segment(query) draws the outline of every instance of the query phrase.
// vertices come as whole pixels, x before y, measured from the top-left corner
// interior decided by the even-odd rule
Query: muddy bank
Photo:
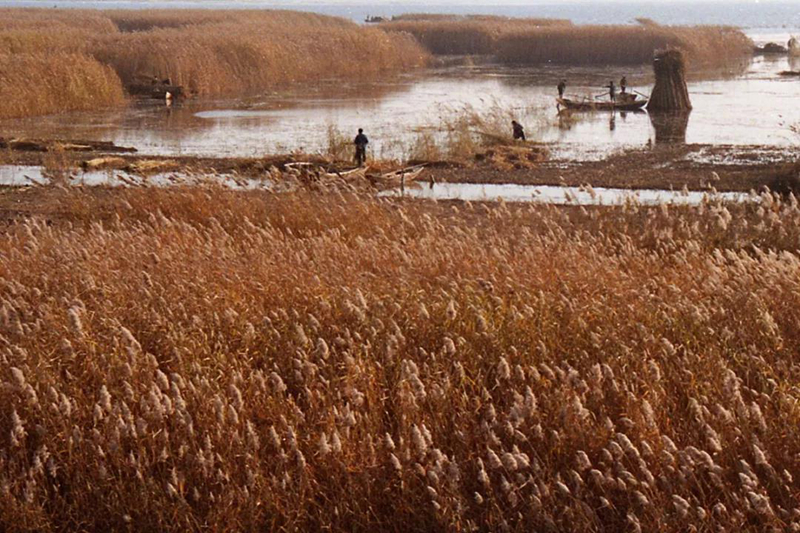
[[[597,187],[640,189],[667,189],[701,191],[713,189],[720,191],[745,192],[766,187],[783,192],[800,184],[798,158],[792,151],[758,146],[744,147],[700,145],[679,146],[625,151],[598,161],[548,161],[535,168],[500,170],[485,166],[461,167],[442,167],[430,169],[428,176],[439,182],[483,184],[554,185],[579,186],[587,184]]]
[[[739,192],[768,188],[782,192],[800,190],[798,154],[793,150],[760,146],[715,146],[702,144],[665,146],[619,152],[598,161],[547,160],[547,146],[532,144],[492,148],[481,153],[475,161],[373,161],[364,169],[356,169],[351,162],[333,159],[319,155],[296,153],[254,158],[222,158],[145,156],[133,153],[109,153],[105,150],[63,151],[53,152],[7,149],[0,152],[0,164],[43,168],[43,175],[75,176],[86,171],[126,174],[143,177],[168,174],[187,176],[220,175],[254,179],[268,179],[278,182],[293,180],[300,186],[312,186],[341,180],[362,189],[384,189],[399,186],[402,180],[441,183],[500,184],[567,186],[591,185],[595,187],[703,191],[711,190]]]

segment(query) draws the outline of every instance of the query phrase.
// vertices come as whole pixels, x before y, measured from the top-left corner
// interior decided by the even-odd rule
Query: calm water
[[[719,200],[733,202],[740,202],[754,199],[750,195],[742,193],[716,193],[712,195],[695,191],[673,191],[646,189],[634,191],[626,189],[604,188],[587,188],[552,186],[540,186],[509,184],[487,184],[437,183],[431,187],[421,184],[415,187],[408,187],[404,191],[394,190],[382,192],[380,196],[395,197],[402,196],[419,199],[477,201],[494,201],[544,203],[555,205],[617,205],[631,202],[642,205],[672,204],[677,205],[698,205],[706,201]]]
[[[675,191],[646,189],[633,191],[627,189],[548,186],[531,186],[511,184],[485,184],[442,183],[431,186],[414,183],[402,190],[387,190],[378,195],[384,197],[400,197],[440,200],[532,202],[556,205],[617,205],[629,202],[644,205],[670,204],[679,205],[698,205],[707,201],[729,201],[734,202],[753,201],[754,197],[741,193],[718,193],[710,194],[693,191]],[[269,181],[249,178],[234,178],[228,175],[184,175],[180,173],[167,173],[144,177],[131,175],[120,171],[99,171],[83,172],[79,171],[70,176],[69,183],[76,185],[101,186],[145,186],[168,187],[174,185],[219,185],[234,189],[281,191],[281,187],[275,185]],[[0,186],[14,186],[43,185],[49,181],[39,166],[0,165]]]
[[[276,1],[260,0],[0,0],[0,6],[14,6],[127,9],[178,8],[238,9],[292,9],[310,11],[363,21],[367,15],[388,17],[410,12],[424,13],[485,14],[519,17],[567,18],[578,24],[616,24],[633,22],[636,17],[647,17],[663,24],[723,24],[749,28],[800,28],[800,5],[795,1],[737,1],[693,2],[689,1],[667,2],[592,2],[580,1],[544,2],[539,5],[519,5],[522,2],[505,2],[518,5],[496,5],[487,1],[484,5],[453,2],[447,3],[426,3],[420,0],[370,3],[344,2],[335,3],[282,0]]]
[[[561,76],[569,78],[569,95],[594,95],[610,79],[618,80],[624,73],[636,90],[649,95],[652,79],[649,67],[623,70],[616,68],[559,68],[551,67],[519,69],[487,65],[434,70],[379,84],[322,84],[288,94],[269,94],[247,100],[189,101],[167,108],[163,103],[137,104],[125,109],[0,122],[0,130],[6,135],[103,139],[137,148],[145,154],[215,156],[253,156],[296,150],[325,151],[333,129],[350,138],[362,126],[372,141],[370,146],[373,156],[402,157],[409,155],[411,146],[424,134],[443,138],[443,125],[469,110],[483,115],[498,110],[511,114],[525,125],[529,136],[551,143],[555,158],[594,159],[620,149],[643,146],[659,141],[663,133],[646,113],[600,113],[559,116],[555,110],[554,87]],[[689,143],[783,146],[796,145],[800,139],[788,127],[800,123],[800,79],[779,77],[780,70],[800,69],[800,61],[791,62],[789,58],[758,58],[734,75],[689,82],[694,110],[677,135]]]

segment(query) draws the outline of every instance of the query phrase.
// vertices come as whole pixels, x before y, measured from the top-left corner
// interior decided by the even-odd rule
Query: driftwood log
[[[17,138],[6,139],[0,137],[0,149],[7,149],[15,151],[35,152],[69,151],[88,152],[93,151],[100,152],[123,153],[132,153],[137,151],[135,148],[118,146],[112,142],[108,141],[70,140],[52,140]]]
[[[655,84],[647,108],[650,112],[669,112],[688,111],[692,109],[686,81],[686,65],[684,57],[681,51],[676,49],[667,49],[656,53],[653,65],[655,76]]]

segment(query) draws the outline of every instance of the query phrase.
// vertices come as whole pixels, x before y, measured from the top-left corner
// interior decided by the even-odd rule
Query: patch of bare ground
[[[598,161],[575,161],[551,160],[531,168],[500,169],[485,165],[462,167],[434,168],[429,171],[434,180],[446,182],[473,183],[508,183],[528,185],[557,185],[578,186],[589,183],[593,186],[638,189],[669,189],[708,190],[712,187],[719,191],[743,191],[758,190],[765,187],[782,192],[791,192],[797,189],[799,167],[796,157],[788,151],[766,149],[762,147],[713,147],[705,145],[684,145],[672,147],[625,151]]]

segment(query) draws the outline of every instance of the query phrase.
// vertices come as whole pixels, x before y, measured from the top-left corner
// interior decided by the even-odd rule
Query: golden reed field
[[[800,209],[795,199],[762,194],[759,202],[727,206],[712,199],[694,208],[624,206],[599,209],[399,202],[343,193],[241,193],[219,190],[54,190],[31,198],[15,192],[14,207],[31,206],[43,215],[26,216],[0,232],[0,525],[3,531],[601,531],[800,531],[800,259]]]
[[[558,27],[575,28],[569,20],[555,19],[511,18],[496,16],[479,15],[461,16],[418,14],[407,14],[396,17],[390,22],[379,25],[390,31],[410,33],[433,54],[442,55],[459,55],[466,54],[487,55],[496,53],[497,40],[501,35],[535,29]]]
[[[306,13],[278,11],[101,11],[0,9],[0,72],[15,74],[0,75],[0,118],[24,116],[119,105],[125,101],[125,86],[149,81],[153,76],[184,86],[192,95],[239,94],[331,78],[368,78],[425,65],[428,55],[411,36],[362,27],[342,19]]]
[[[503,62],[518,64],[640,64],[651,62],[655,50],[673,47],[683,49],[691,64],[708,67],[723,66],[752,53],[753,43],[740,30],[721,26],[662,26],[646,19],[640,20],[638,25],[594,26],[574,26],[569,21],[554,19],[510,19],[499,17],[430,17],[418,14],[380,25],[387,30],[411,33],[434,54],[483,54],[494,55]]]

